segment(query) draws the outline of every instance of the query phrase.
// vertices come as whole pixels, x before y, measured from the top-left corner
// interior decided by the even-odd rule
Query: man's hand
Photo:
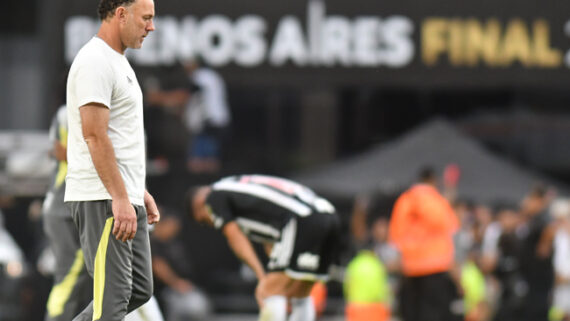
[[[154,224],[159,222],[160,220],[160,214],[157,206],[153,197],[145,189],[144,200],[145,206],[147,213],[147,220],[148,224]]]
[[[137,230],[137,218],[136,213],[134,208],[128,199],[120,199],[118,200],[112,200],[112,210],[114,218],[114,222],[113,233],[117,240],[125,241],[130,240],[134,238]]]
[[[261,310],[263,307],[263,302],[267,295],[265,292],[265,281],[264,283],[265,277],[262,277],[262,278],[258,280],[258,283],[255,290],[255,297],[259,307]]]
[[[185,279],[179,278],[181,279],[177,279],[175,283],[174,282],[173,287],[178,293],[183,294],[184,294],[192,290],[193,288],[193,284],[189,281]]]

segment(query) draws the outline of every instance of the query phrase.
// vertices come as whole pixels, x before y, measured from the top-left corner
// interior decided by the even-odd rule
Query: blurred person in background
[[[553,244],[553,262],[555,277],[555,283],[553,293],[553,300],[549,315],[549,319],[553,321],[570,320],[570,200],[561,198],[555,200],[551,205],[549,211],[554,221],[556,228]]]
[[[489,283],[491,286],[498,285],[498,299],[495,303],[495,313],[494,320],[516,321],[520,319],[523,307],[525,295],[527,295],[528,287],[522,273],[521,258],[522,244],[522,240],[519,229],[521,221],[520,213],[514,207],[507,204],[497,206],[496,212],[497,220],[489,225],[486,231],[482,247],[482,254],[480,260],[480,265],[483,272],[499,283]]]
[[[0,320],[11,321],[21,321],[24,314],[19,303],[20,297],[18,292],[25,273],[26,266],[23,252],[10,234],[6,229],[4,225],[4,215],[1,209],[2,197],[0,194]]]
[[[490,305],[487,297],[486,282],[485,276],[477,264],[477,261],[479,254],[478,248],[474,247],[469,251],[467,259],[462,263],[461,270],[460,281],[463,292],[464,312],[466,321],[486,321],[490,319],[491,313]]]
[[[351,216],[351,225],[352,247],[353,256],[349,262],[345,274],[344,281],[345,313],[346,319],[351,321],[364,320],[389,320],[394,301],[392,296],[397,290],[399,284],[400,260],[398,251],[388,240],[389,214],[383,201],[388,200],[384,197],[378,197],[359,195],[355,200]]]
[[[153,272],[155,277],[155,291],[159,293],[159,297],[165,308],[166,318],[170,321],[195,320],[199,319],[204,320],[210,317],[211,309],[211,303],[207,296],[191,281],[192,273],[192,264],[186,255],[187,251],[185,250],[183,245],[177,237],[182,226],[180,219],[168,209],[161,207],[161,211],[162,215],[161,220],[156,226],[151,236],[152,259]]]
[[[144,93],[145,109],[145,128],[147,132],[148,157],[152,159],[154,164],[163,168],[163,172],[170,171],[181,173],[186,171],[187,149],[191,142],[191,136],[184,122],[184,115],[186,106],[196,88],[187,77],[182,66],[178,63],[171,66],[166,66],[161,69],[161,77],[154,75],[148,76],[142,81]]]
[[[356,197],[353,206],[350,219],[351,242],[353,255],[362,249],[370,249],[376,254],[391,275],[392,281],[395,281],[394,274],[399,272],[400,267],[399,254],[396,248],[388,241],[389,211],[385,206],[374,197],[361,195]]]
[[[67,147],[68,172],[66,178],[65,199],[78,230],[87,270],[94,280],[93,301],[73,320],[123,320],[128,313],[141,306],[151,298],[153,290],[150,247],[147,224],[157,223],[160,215],[153,198],[146,189],[146,159],[142,93],[135,74],[124,54],[127,48],[141,48],[145,37],[155,29],[153,19],[155,15],[153,0],[100,0],[98,11],[101,22],[97,34],[83,46],[75,57],[69,71],[67,87],[68,142]]]
[[[474,224],[474,242],[480,246],[482,246],[485,235],[488,226],[494,222],[493,212],[487,205],[483,204],[475,204],[473,208]]]
[[[64,203],[65,185],[65,177],[67,173],[67,111],[65,106],[61,106],[53,117],[49,131],[49,136],[53,146],[51,153],[57,162],[56,168],[51,180],[50,186],[44,201],[42,210],[44,231],[48,239],[50,249],[54,256],[55,263],[53,273],[54,284],[50,293],[47,303],[46,321],[59,321],[70,320],[79,313],[89,304],[92,294],[92,281],[86,269],[80,244],[78,231],[72,219],[70,211]]]
[[[345,273],[343,288],[346,303],[345,310],[345,316],[347,321],[378,321],[389,320],[391,315],[392,290],[397,284],[397,274],[399,270],[399,258],[397,250],[387,242],[388,236],[388,218],[376,208],[368,197],[357,197],[352,215],[352,233],[356,246],[356,254],[348,263]]]
[[[231,121],[230,110],[227,99],[226,85],[222,77],[214,70],[204,65],[198,57],[184,61],[183,65],[192,82],[198,87],[192,94],[187,104],[185,114],[185,123],[193,137],[188,157],[188,169],[195,173],[216,173],[220,171],[223,151],[223,141]]]
[[[460,228],[454,236],[454,243],[455,253],[454,257],[455,263],[455,277],[460,280],[465,310],[465,320],[472,321],[480,321],[487,320],[489,316],[489,305],[486,299],[486,289],[485,278],[477,264],[479,256],[478,246],[475,242],[475,230],[472,208],[468,202],[462,200],[458,200],[454,202],[453,208],[460,222]]]
[[[188,199],[194,219],[220,230],[227,239],[230,247],[238,257],[252,268],[258,280],[255,296],[260,308],[260,321],[315,321],[315,308],[310,295],[311,290],[316,281],[328,279],[329,268],[337,262],[340,233],[339,219],[331,203],[315,194],[312,190],[295,182],[281,178],[261,175],[241,175],[223,178],[211,185],[199,187],[190,191]],[[252,246],[251,240],[265,244],[269,259],[266,272]],[[287,319],[287,302],[291,301],[291,314]]]
[[[458,292],[458,283],[452,279],[450,273],[454,266],[454,251],[453,236],[459,228],[459,222],[449,202],[437,191],[437,179],[434,169],[427,167],[421,170],[419,177],[419,182],[400,195],[394,206],[389,227],[389,240],[400,252],[403,278],[399,298],[401,316],[404,321],[431,320],[461,320],[461,312],[453,308],[459,297]]]
[[[381,216],[372,221],[371,232],[372,249],[385,267],[388,273],[392,275],[400,271],[401,264],[398,250],[388,241],[389,221],[388,217]],[[392,283],[392,287],[396,286]]]
[[[386,321],[390,319],[391,312],[390,307],[391,294],[387,271],[385,267],[373,251],[366,249],[362,249],[357,254],[348,264],[345,272],[344,287],[344,296],[346,301],[345,314],[347,321]]]
[[[549,249],[554,236],[553,230],[550,226],[551,219],[548,210],[550,203],[555,196],[555,192],[540,184],[535,186],[523,200],[521,206],[521,211],[523,222],[521,226],[520,233],[522,240],[522,244],[520,260],[522,275],[528,286],[527,294],[524,300],[521,320],[536,321],[540,321],[547,320],[550,304],[549,300],[554,281],[554,274],[552,262],[552,253]]]
[[[475,244],[474,235],[474,220],[472,210],[472,208],[469,203],[463,200],[457,200],[453,202],[453,209],[457,217],[460,224],[460,228],[454,236],[455,250],[455,261],[460,264],[468,259],[468,254]]]

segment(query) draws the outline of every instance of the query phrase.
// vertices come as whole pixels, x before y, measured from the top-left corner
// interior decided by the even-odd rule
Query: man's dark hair
[[[102,21],[113,15],[115,10],[119,7],[122,6],[127,6],[135,2],[137,0],[101,0],[98,7],[98,13],[99,17]]]

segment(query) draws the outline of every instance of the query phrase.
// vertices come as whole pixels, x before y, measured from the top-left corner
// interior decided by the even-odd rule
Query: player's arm
[[[59,141],[54,141],[53,147],[52,150],[52,154],[55,159],[59,161],[67,161],[67,154],[66,156],[67,151],[66,147]]]
[[[137,221],[135,211],[129,200],[125,185],[117,165],[114,149],[107,132],[110,115],[110,110],[104,105],[95,103],[91,103],[80,107],[80,113],[83,135],[85,141],[88,147],[95,168],[102,182],[112,198],[112,209],[114,217],[114,222],[113,233],[117,239],[124,241],[134,238],[137,228]]]
[[[232,250],[238,258],[248,265],[254,272],[258,280],[261,280],[265,274],[263,267],[251,243],[244,233],[241,230],[235,221],[231,221],[223,227],[223,232]]]
[[[167,261],[163,257],[153,255],[152,260],[152,266],[153,272],[155,277],[160,280],[171,288],[181,293],[185,293],[193,289],[193,284],[189,281],[181,277],[175,272]]]
[[[49,137],[51,141],[53,141],[52,149],[50,151],[50,155],[54,158],[59,162],[63,161],[67,161],[67,154],[66,156],[67,150],[66,145],[61,141],[62,137],[61,136],[63,131],[67,134],[67,127],[59,124],[59,116],[58,118],[61,108],[56,114],[53,119],[49,131]]]

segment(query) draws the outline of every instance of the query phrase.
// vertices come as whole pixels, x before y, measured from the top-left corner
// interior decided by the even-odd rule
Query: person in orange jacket
[[[459,226],[458,220],[448,200],[443,197],[437,189],[437,180],[434,170],[430,168],[424,168],[420,173],[419,182],[404,192],[397,200],[394,206],[389,227],[389,240],[400,252],[403,278],[399,298],[400,313],[403,321],[454,320],[461,320],[461,311],[456,311],[454,303],[458,298],[458,289],[450,274],[454,264],[454,253],[453,236]]]

